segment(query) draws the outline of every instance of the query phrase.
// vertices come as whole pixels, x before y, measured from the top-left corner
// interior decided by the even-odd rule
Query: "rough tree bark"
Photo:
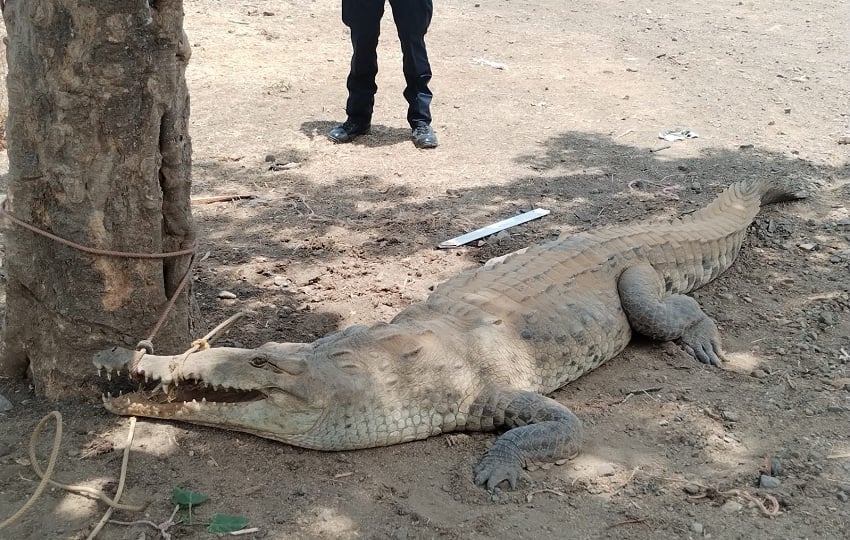
[[[191,53],[183,29],[182,0],[6,0],[2,10],[8,34],[8,116],[9,162],[7,211],[19,219],[82,245],[125,252],[157,253],[189,248],[195,240],[190,207],[191,146],[187,130],[190,103],[183,73]],[[7,297],[0,375],[21,376],[29,368],[37,393],[53,400],[87,392],[95,379],[90,359],[93,352],[120,342],[132,346],[149,334],[161,310],[187,270],[190,257],[162,260],[124,259],[86,254],[7,223],[5,268]],[[190,333],[190,295],[184,291],[155,342],[158,351],[185,349]]]

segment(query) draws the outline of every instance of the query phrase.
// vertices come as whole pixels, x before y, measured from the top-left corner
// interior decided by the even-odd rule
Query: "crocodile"
[[[547,395],[620,354],[635,332],[659,341],[676,341],[688,354],[706,365],[722,366],[723,354],[717,326],[687,293],[715,279],[731,266],[761,205],[805,196],[785,183],[758,179],[732,184],[709,205],[680,219],[607,227],[560,238],[495,259],[437,285],[425,301],[405,308],[389,322],[353,326],[309,343],[268,343],[254,349],[217,347],[181,356],[143,355],[136,373],[158,387],[103,399],[112,413],[175,420],[245,432],[301,447],[330,451],[391,445],[456,431],[502,431],[472,471],[474,482],[491,490],[506,480],[512,489],[531,466],[564,462],[579,452],[583,438],[581,421],[565,406]],[[126,370],[134,351],[112,347],[95,355],[97,370]]]

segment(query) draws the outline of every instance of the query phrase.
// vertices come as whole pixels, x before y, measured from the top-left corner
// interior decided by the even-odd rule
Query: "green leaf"
[[[174,488],[172,492],[172,503],[185,507],[195,506],[205,501],[209,498],[207,495],[195,492],[187,491],[178,488]]]
[[[220,514],[217,513],[212,516],[207,531],[214,533],[225,533],[237,531],[245,527],[248,523],[249,519],[245,517],[232,515]]]

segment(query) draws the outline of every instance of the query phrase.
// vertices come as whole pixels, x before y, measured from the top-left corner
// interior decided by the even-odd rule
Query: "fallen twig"
[[[171,540],[171,536],[168,532],[168,529],[180,523],[180,521],[175,522],[174,518],[180,507],[179,505],[176,505],[169,519],[159,525],[149,520],[122,521],[114,520],[109,520],[109,524],[113,524],[126,526],[143,525],[147,525],[157,530],[160,534],[163,540]]]
[[[324,223],[332,222],[334,219],[324,216],[318,215],[307,202],[306,198],[303,194],[297,193],[291,193],[287,194],[285,198],[295,199],[305,206],[310,213],[305,217],[309,221]]]
[[[762,495],[767,503],[767,505],[758,497],[753,495],[746,490],[734,489],[723,491],[714,488],[710,488],[697,482],[683,479],[665,477],[644,473],[651,477],[656,479],[680,483],[692,484],[705,490],[710,493],[703,493],[687,497],[690,499],[700,499],[709,497],[712,493],[724,497],[728,497],[732,496],[741,498],[756,505],[765,517],[775,517],[779,515],[780,511],[780,505],[777,499],[773,495],[767,494]]]
[[[631,524],[637,524],[644,523],[651,518],[645,517],[637,518],[630,519],[613,524],[609,525],[606,529],[611,529],[619,526]]]
[[[191,204],[210,204],[222,202],[228,202],[256,198],[256,195],[250,194],[244,194],[240,195],[229,195],[206,197],[191,199]]]
[[[614,495],[616,495],[623,491],[633,479],[639,470],[639,467],[635,467],[632,471],[631,473],[624,483],[615,491]]]
[[[234,536],[239,536],[256,532],[258,532],[260,529],[256,527],[252,528],[242,529],[241,530],[235,531],[230,532],[229,535]]]
[[[531,492],[526,495],[526,499],[527,503],[531,503],[533,499],[534,495],[542,493],[550,493],[562,497],[566,495],[565,493],[552,489],[545,488],[537,490]]]

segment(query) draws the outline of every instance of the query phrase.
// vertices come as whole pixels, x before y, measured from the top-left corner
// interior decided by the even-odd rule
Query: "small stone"
[[[12,403],[6,398],[2,395],[0,395],[0,412],[5,412],[10,411],[14,408],[13,407]]]
[[[265,162],[271,163],[275,161],[275,156],[272,154],[267,154],[264,159]]]
[[[781,480],[775,477],[762,474],[759,480],[759,487],[765,489],[771,489],[779,487],[781,484]]]
[[[225,290],[223,290],[218,293],[218,298],[221,299],[236,299],[237,295],[235,293]]]
[[[702,535],[704,531],[704,525],[698,522],[695,522],[691,524],[690,529],[692,532],[698,535]]]
[[[758,379],[762,379],[766,377],[768,375],[764,370],[760,369],[756,369],[751,372],[751,376]]]
[[[828,312],[820,313],[819,320],[820,322],[826,325],[831,325],[836,324],[835,317],[832,313]]]
[[[849,499],[850,501],[850,496],[846,493],[840,490],[837,494],[837,498],[842,502],[846,503]]]
[[[699,193],[703,190],[702,189],[701,183],[694,181],[691,186],[693,191],[697,192],[695,193]]]
[[[817,249],[818,248],[818,244],[814,243],[804,243],[798,245],[799,248],[804,250],[807,251],[813,251]]]
[[[507,231],[503,230],[498,233],[495,237],[495,239],[499,242],[509,239],[511,235]]]
[[[736,296],[733,294],[726,292],[722,292],[718,294],[719,297],[726,300],[735,300]]]
[[[697,495],[701,492],[701,487],[695,484],[687,484],[682,488],[685,493],[692,496]]]
[[[815,414],[813,410],[809,408],[807,408],[803,411],[806,416],[814,416],[814,414]]]
[[[394,535],[393,536],[394,540],[407,540],[409,537],[409,532],[407,528],[402,527],[395,531]]]
[[[741,511],[743,507],[743,505],[733,500],[729,500],[721,506],[721,510],[727,513],[735,513]]]
[[[739,418],[738,414],[732,411],[725,410],[721,412],[722,417],[726,420],[730,422],[736,422],[740,419]]]

